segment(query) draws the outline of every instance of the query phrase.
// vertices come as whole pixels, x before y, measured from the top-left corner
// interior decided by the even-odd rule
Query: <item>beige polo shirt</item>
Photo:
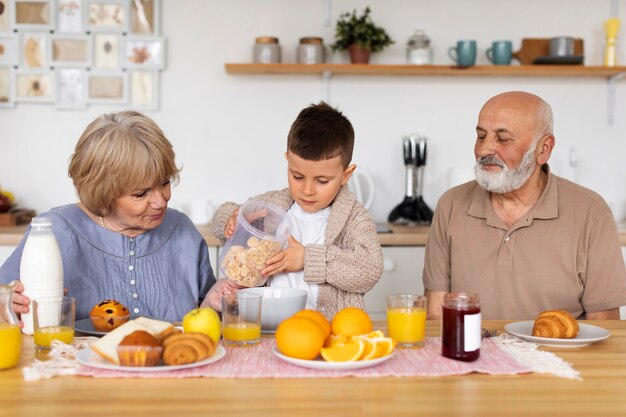
[[[550,309],[565,309],[578,318],[589,312],[601,311],[626,305],[626,269],[620,247],[616,225],[610,209],[601,197],[592,191],[550,173],[545,164],[549,177],[547,185],[535,207],[509,228],[497,215],[492,206],[489,193],[473,181],[448,190],[438,202],[427,244],[423,277],[425,288],[434,291],[472,292],[480,295],[482,316],[486,319],[534,319],[539,312]]]

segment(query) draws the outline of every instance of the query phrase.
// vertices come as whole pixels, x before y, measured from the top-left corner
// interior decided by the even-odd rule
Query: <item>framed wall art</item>
[[[67,109],[78,109],[86,107],[86,71],[82,69],[70,68],[63,68],[55,70],[56,99],[55,102],[56,108]]]
[[[0,65],[18,65],[19,61],[18,56],[18,40],[17,36],[9,34],[0,34]]]
[[[134,35],[155,36],[160,36],[160,17],[159,13],[160,9],[160,0],[131,0],[130,30],[129,32]]]
[[[165,65],[165,42],[163,38],[153,37],[149,38],[131,37],[126,37],[123,41],[123,59],[122,66],[125,68],[158,69],[163,69]]]
[[[11,21],[10,14],[12,10],[10,0],[0,0],[0,33],[5,32],[10,30],[10,25]]]
[[[159,72],[157,71],[132,70],[129,75],[130,93],[130,103],[133,108],[147,110],[154,110],[158,109],[159,99],[158,90],[159,76]]]
[[[14,99],[15,90],[14,85],[14,77],[13,73],[14,71],[13,67],[9,66],[0,66],[0,107],[14,107],[15,104]]]
[[[59,33],[81,33],[84,29],[84,21],[83,4],[82,0],[57,0],[56,9],[57,26],[56,31]]]
[[[13,22],[12,27],[17,29],[40,30],[53,30],[55,27],[54,0],[13,0],[13,8],[12,12]]]
[[[90,38],[85,35],[50,35],[50,43],[48,48],[50,65],[56,67],[66,67],[70,66],[77,67],[87,67],[91,65],[91,49],[92,43]]]
[[[129,25],[129,2],[124,0],[85,0],[86,25],[86,29],[90,31],[127,32]]]
[[[28,102],[54,102],[54,76],[52,72],[46,71],[16,71],[15,76],[15,101]]]
[[[121,68],[120,62],[121,60],[121,44],[120,35],[112,34],[98,33],[93,36],[93,66],[97,69],[106,69],[115,70]]]
[[[44,32],[22,32],[20,35],[20,64],[26,68],[30,69],[37,68],[44,69],[47,65],[47,55],[48,35]]]
[[[128,101],[128,74],[125,72],[118,73],[108,72],[98,72],[90,71],[87,75],[86,83],[87,87],[87,102],[92,103],[107,103],[126,104]]]

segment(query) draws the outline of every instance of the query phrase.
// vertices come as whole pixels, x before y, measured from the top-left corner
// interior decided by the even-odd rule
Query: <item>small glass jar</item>
[[[324,63],[325,59],[325,49],[323,43],[323,39],[318,37],[304,37],[300,39],[297,49],[297,62],[303,64],[317,64]]]
[[[442,332],[442,356],[449,358],[469,362],[478,359],[480,354],[481,334],[481,312],[478,294],[458,293],[448,293],[444,297],[441,322]]]
[[[255,40],[255,44],[253,48],[253,62],[266,64],[275,63],[279,63],[281,60],[281,51],[278,38],[274,37],[257,37]]]
[[[407,43],[407,63],[410,65],[433,65],[433,51],[430,45],[430,38],[421,30],[416,30]]]

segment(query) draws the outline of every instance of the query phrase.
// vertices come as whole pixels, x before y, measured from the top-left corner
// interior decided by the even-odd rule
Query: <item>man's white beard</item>
[[[522,187],[530,177],[537,165],[536,159],[534,153],[537,144],[534,141],[524,155],[518,166],[512,170],[507,167],[505,163],[495,156],[478,157],[474,168],[477,182],[484,189],[490,192],[500,194],[508,193],[516,190]],[[503,169],[499,172],[491,172],[487,171],[482,168],[482,164],[495,164]]]

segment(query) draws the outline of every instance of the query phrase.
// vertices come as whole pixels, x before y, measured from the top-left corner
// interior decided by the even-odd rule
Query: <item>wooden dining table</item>
[[[481,416],[485,417],[520,416],[626,416],[626,321],[594,321],[589,323],[610,330],[611,336],[605,340],[582,348],[539,348],[555,353],[581,373],[582,381],[535,373],[504,376],[477,374],[440,377],[416,377],[289,379],[203,378],[171,379],[146,379],[134,378],[114,379],[77,376],[58,376],[51,379],[32,381],[24,380],[22,368],[32,362],[34,352],[32,336],[24,336],[20,362],[16,368],[0,371],[0,416],[107,416],[230,416],[245,415],[249,417],[270,416],[347,416]],[[483,321],[483,327],[502,331],[507,321]],[[428,321],[427,336],[439,336],[439,321]],[[375,327],[384,329],[384,323],[376,323]]]

